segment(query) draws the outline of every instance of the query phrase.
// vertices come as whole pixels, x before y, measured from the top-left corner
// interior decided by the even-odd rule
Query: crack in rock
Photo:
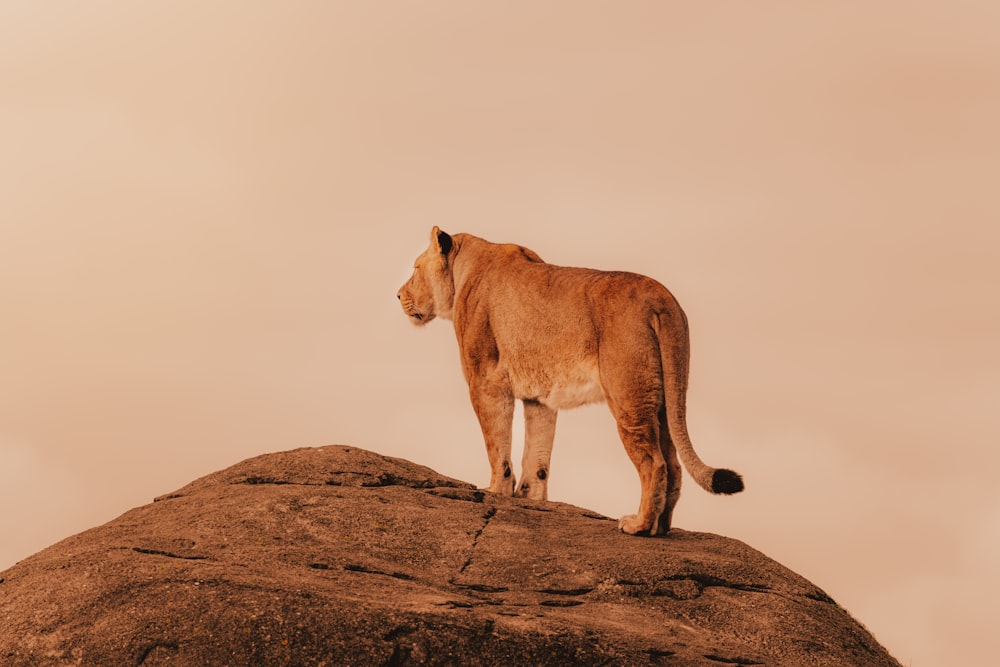
[[[485,498],[485,492],[480,490],[452,488],[433,488],[426,491],[429,495],[455,500],[477,503],[483,503]]]
[[[492,507],[483,515],[484,523],[476,532],[473,537],[469,555],[461,567],[459,573],[464,573],[471,563],[479,539],[491,520],[497,513],[497,507]]]
[[[748,665],[761,665],[766,664],[763,662],[747,658],[735,657],[724,657],[712,654],[705,654],[704,657],[711,661],[725,664]]]
[[[539,602],[538,604],[542,606],[555,607],[570,607],[582,605],[584,602],[580,600],[569,600],[551,599],[547,599]]]
[[[821,590],[810,592],[803,595],[807,598],[820,602],[836,606],[837,604],[834,600]]]
[[[403,580],[412,581],[416,579],[413,576],[402,572],[387,572],[368,567],[360,564],[344,564],[343,569],[347,571],[360,573],[381,575]],[[329,569],[315,566],[321,564],[314,564],[310,566],[316,569]]]
[[[650,594],[654,596],[665,596],[681,600],[692,599],[700,596],[705,588],[717,587],[746,592],[768,594],[791,600],[797,597],[803,597],[826,604],[836,605],[836,602],[820,590],[799,594],[789,594],[778,591],[765,584],[745,583],[728,581],[711,575],[696,573],[693,574],[675,575],[660,581],[669,585],[661,588],[658,584]]]
[[[655,583],[649,593],[653,596],[664,596],[680,600],[689,600],[699,597],[707,587],[716,587],[749,592],[782,595],[766,585],[759,584],[732,582],[710,575],[699,573],[690,573],[670,576]],[[620,580],[619,585],[643,586],[637,582]]]
[[[677,581],[687,579],[692,580],[702,587],[720,587],[743,591],[754,592],[770,592],[771,588],[767,585],[759,584],[733,582],[709,575],[703,574],[690,574],[686,575],[677,575],[667,578],[668,581]]]
[[[477,583],[465,584],[451,582],[455,585],[465,589],[483,593],[500,593],[509,591],[509,588],[500,586],[495,586]]]
[[[137,656],[136,667],[141,667],[150,657],[155,652],[161,652],[156,649],[164,649],[171,653],[177,653],[179,650],[179,644],[175,642],[155,642],[144,647]]]
[[[234,484],[261,485],[292,485],[293,482],[272,477],[262,476],[250,476],[232,483]],[[302,485],[310,485],[308,484],[304,484],[298,483]]]
[[[417,632],[417,627],[407,626],[399,626],[383,636],[383,640],[394,644],[392,653],[385,665],[388,667],[392,667],[425,662],[427,657],[427,652],[420,638],[412,636]]]
[[[676,655],[675,651],[659,649],[648,649],[645,651],[650,657],[654,661],[658,663],[662,658],[667,658],[672,657]]]
[[[582,587],[584,588],[566,589],[560,589],[552,588],[542,589],[538,591],[538,593],[567,596],[578,596],[585,595],[595,590],[593,587]]]
[[[186,560],[206,560],[210,557],[202,555],[182,555],[162,550],[152,549],[137,547],[132,547],[132,550],[137,553],[149,555],[156,555],[170,558]]]
[[[464,483],[455,482],[445,479],[414,479],[386,471],[376,473],[360,471],[331,471],[328,478],[323,482],[298,481],[267,475],[250,475],[234,481],[230,484],[259,485],[324,486],[345,486],[367,488],[375,488],[391,486],[399,486],[417,489],[464,488]],[[162,500],[184,494],[176,494],[171,496],[161,496],[155,500]]]
[[[469,602],[465,601],[453,600],[448,600],[443,603],[439,603],[439,606],[446,606],[450,608],[458,608],[467,609],[474,608],[476,604]]]
[[[414,479],[387,471],[377,473],[357,471],[332,471],[328,473],[331,477],[326,480],[325,484],[332,486],[359,486],[363,488],[372,488],[392,486],[400,486],[417,489],[456,488],[466,488],[464,483],[438,478],[420,478]]]
[[[178,493],[170,493],[172,494],[167,494],[156,497],[153,500],[154,503],[169,500],[185,497],[188,494]]]

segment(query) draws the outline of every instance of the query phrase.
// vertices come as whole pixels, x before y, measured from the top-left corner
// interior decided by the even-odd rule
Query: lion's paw
[[[524,480],[516,489],[514,493],[515,497],[525,498],[531,500],[542,501],[547,500],[547,488],[544,482],[535,480],[532,484]]]
[[[515,487],[513,483],[507,479],[498,484],[493,484],[484,489],[489,492],[500,495],[509,496],[515,495]]]
[[[621,532],[631,535],[636,535],[642,533],[648,533],[649,527],[639,519],[638,515],[625,515],[620,518],[618,526]]]

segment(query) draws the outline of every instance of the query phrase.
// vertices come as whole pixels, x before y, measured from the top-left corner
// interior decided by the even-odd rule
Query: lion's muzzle
[[[424,313],[417,306],[414,301],[403,289],[397,293],[397,297],[404,312],[411,320],[415,324],[420,325],[425,324],[434,318],[432,314]]]

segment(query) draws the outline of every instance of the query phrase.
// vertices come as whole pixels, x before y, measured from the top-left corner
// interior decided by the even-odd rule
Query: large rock
[[[0,573],[0,664],[133,666],[494,664],[833,665],[898,665],[859,623],[814,585],[739,541],[675,529],[663,538],[623,536],[610,519],[573,506],[498,497],[415,464],[352,447],[332,446],[261,456],[206,477],[104,525],[69,538]]]

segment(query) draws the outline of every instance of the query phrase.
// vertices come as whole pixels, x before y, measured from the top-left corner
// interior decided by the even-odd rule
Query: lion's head
[[[413,274],[396,294],[404,311],[415,325],[424,325],[439,315],[446,319],[451,319],[454,304],[455,290],[450,257],[454,249],[452,237],[435,226],[431,232],[430,246],[415,261]]]

